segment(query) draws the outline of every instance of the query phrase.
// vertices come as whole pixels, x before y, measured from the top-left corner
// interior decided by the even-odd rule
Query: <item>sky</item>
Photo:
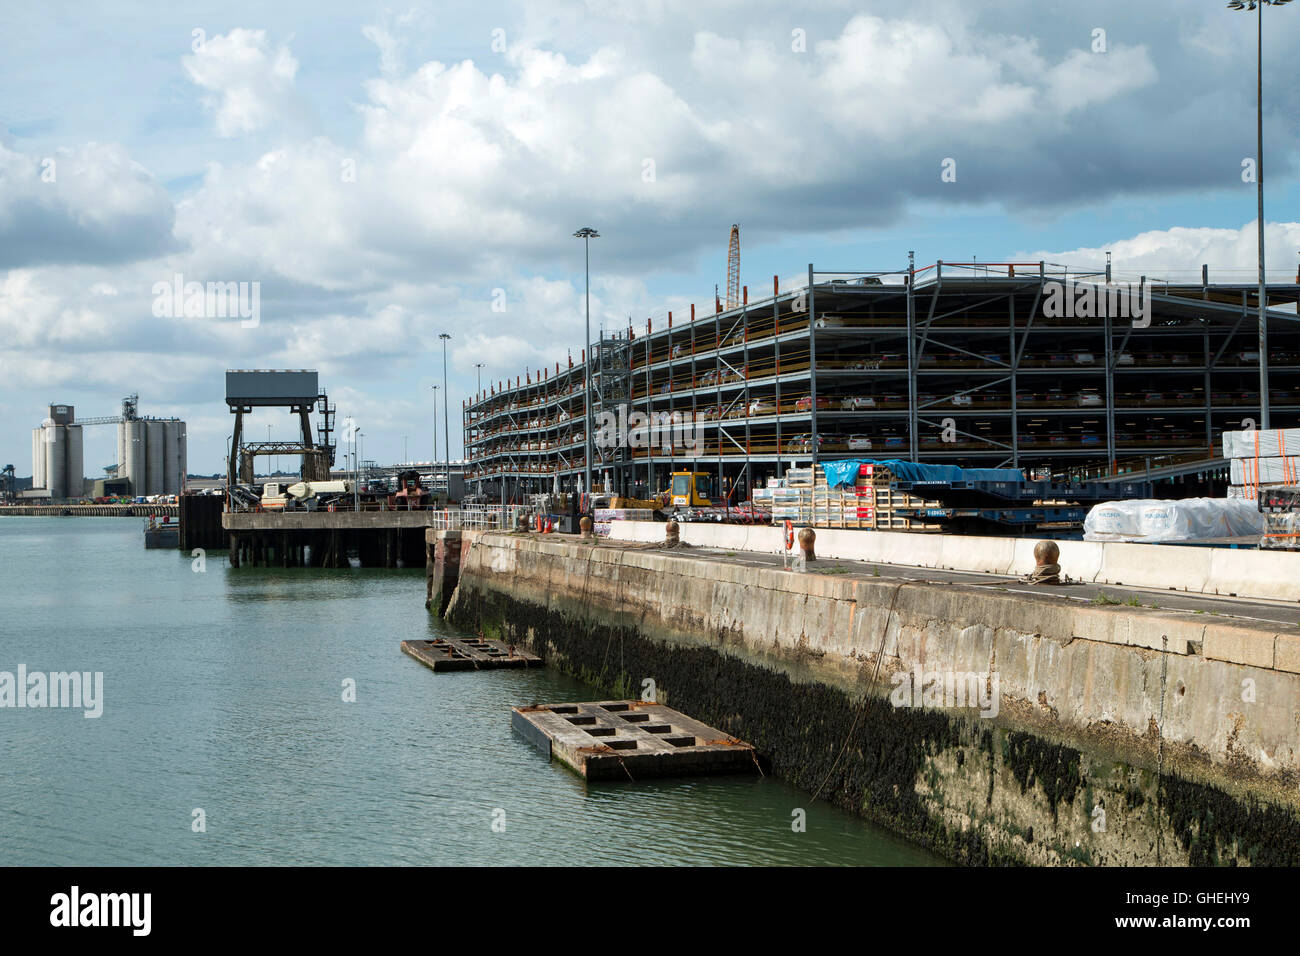
[[[622,328],[712,300],[715,284],[725,286],[730,225],[740,224],[742,280],[756,297],[808,270],[874,271],[942,261],[1039,261],[1096,269],[1109,251],[1118,272],[1251,278],[1255,267],[1255,17],[1207,0],[1044,2],[780,3],[695,0],[367,3],[53,3],[0,11],[0,461],[30,474],[30,435],[50,403],[75,404],[79,418],[117,414],[123,396],[139,393],[141,414],[187,420],[191,474],[222,473],[232,419],[223,402],[225,368],[313,368],[340,412],[363,429],[366,459],[423,461],[446,452],[440,396],[450,393],[451,457],[461,455],[460,404],[478,387],[577,355],[584,335],[583,246],[571,233],[591,225],[592,327]],[[1300,44],[1300,5],[1264,9],[1266,221],[1270,279],[1294,281],[1300,256],[1294,51]],[[176,283],[245,283],[249,318],[170,301]],[[84,452],[89,477],[114,462],[115,432],[88,427]],[[282,411],[254,413],[248,433],[292,440],[296,422]]]

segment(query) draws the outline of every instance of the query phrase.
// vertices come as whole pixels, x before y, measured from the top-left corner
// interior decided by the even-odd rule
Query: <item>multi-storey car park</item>
[[[668,315],[592,344],[592,417],[599,430],[600,412],[634,412],[695,426],[692,442],[651,429],[653,448],[593,441],[593,485],[624,494],[644,495],[665,487],[672,470],[716,472],[720,486],[747,485],[823,458],[861,457],[1023,468],[1028,476],[1071,480],[1186,463],[1219,466],[1220,433],[1260,423],[1258,289],[1253,280],[1211,282],[1208,266],[1192,281],[1137,276],[1122,286],[1110,271],[1081,273],[1044,263],[938,264],[895,272],[827,273],[809,267],[807,284],[783,291],[774,278],[772,296],[701,314]],[[492,387],[464,405],[467,481],[488,498],[580,487],[585,463],[584,351],[581,358]],[[1300,283],[1267,285],[1270,425],[1287,428],[1300,423],[1300,330],[1296,310]],[[1136,317],[1114,292],[1131,290],[1137,303],[1149,295],[1148,311]],[[1063,312],[1058,294],[1087,296],[1087,286],[1102,293]]]

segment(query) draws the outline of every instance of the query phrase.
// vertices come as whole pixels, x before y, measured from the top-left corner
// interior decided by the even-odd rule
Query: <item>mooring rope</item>
[[[887,639],[888,627],[893,614],[897,596],[908,580],[902,580],[895,588],[882,630],[880,645],[877,651],[877,658],[871,681],[840,750],[824,778],[812,796],[815,801],[840,762],[859,721],[871,700],[871,693],[874,688],[883,656],[883,650]]]
[[[1161,688],[1159,715],[1157,726],[1158,740],[1156,794],[1157,802],[1156,831],[1156,843],[1157,865],[1161,862],[1162,829],[1161,831],[1162,801],[1161,789],[1163,772],[1163,720],[1167,682],[1168,648],[1168,640],[1167,635],[1162,635]]]

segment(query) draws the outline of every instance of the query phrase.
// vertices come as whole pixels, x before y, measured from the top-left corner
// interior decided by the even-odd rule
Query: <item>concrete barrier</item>
[[[1207,593],[1271,598],[1293,601],[1300,600],[1300,553],[1222,549],[1206,549],[1209,553],[1209,565],[1203,590]]]
[[[1300,601],[1300,554],[1167,544],[1163,545],[1110,542],[1059,541],[1062,573],[1077,581],[1123,586],[1185,590],[1189,592]],[[1039,537],[1016,538],[818,528],[816,551],[820,558],[1022,576],[1034,569],[1033,549]],[[784,549],[784,527],[683,523],[681,540],[694,546],[778,554]],[[611,523],[611,540],[658,543],[663,541],[663,523],[623,521]]]
[[[1169,588],[1199,593],[1205,589],[1209,571],[1211,549],[1187,546],[1120,543],[1104,543],[1102,547],[1101,567],[1094,582],[1145,587]]]

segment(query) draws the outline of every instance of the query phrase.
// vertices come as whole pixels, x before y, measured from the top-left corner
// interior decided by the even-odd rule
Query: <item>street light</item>
[[[432,418],[433,432],[433,456],[431,459],[431,472],[436,474],[437,448],[436,409],[436,393],[439,388],[436,384],[431,386],[431,390],[434,394],[433,405],[434,403],[434,414]]]
[[[476,363],[474,367],[476,368],[476,399],[479,392],[481,392],[481,369],[485,367],[485,363]]]
[[[442,341],[443,351],[444,381],[443,385],[444,397],[444,433],[445,457],[446,465],[445,469],[446,491],[450,502],[450,438],[448,400],[449,391],[447,387],[447,358],[446,354],[447,342],[452,336],[448,333],[443,332],[438,335]]]
[[[1257,141],[1256,166],[1258,235],[1258,320],[1261,429],[1270,428],[1268,380],[1268,352],[1266,306],[1265,260],[1262,113],[1262,10],[1264,5],[1283,6],[1291,0],[1229,0],[1228,8],[1234,10],[1258,11],[1257,20]]]
[[[572,235],[584,240],[586,285],[586,319],[584,351],[586,358],[584,370],[585,446],[584,491],[591,495],[592,439],[592,416],[590,378],[591,362],[590,346],[591,342],[590,329],[590,283],[589,242],[591,238],[600,238],[599,233],[592,227],[582,227]]]

